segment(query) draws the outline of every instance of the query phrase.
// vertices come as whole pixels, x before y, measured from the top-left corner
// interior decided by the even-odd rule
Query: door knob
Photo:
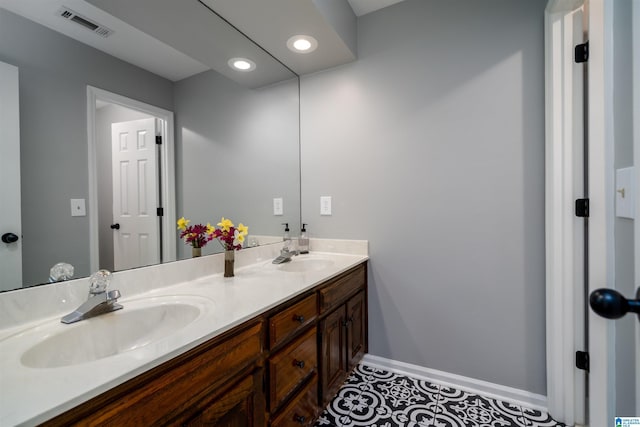
[[[592,292],[589,299],[591,308],[600,316],[610,319],[617,319],[623,317],[626,313],[631,312],[636,313],[640,322],[640,288],[636,289],[636,300],[628,300],[618,292],[612,289],[606,288],[602,288]]]
[[[3,242],[9,244],[17,242],[19,239],[19,238],[16,234],[12,233],[6,233],[1,236],[2,243]]]
[[[110,226],[111,229],[118,230],[120,229],[120,225],[119,223],[115,223]]]

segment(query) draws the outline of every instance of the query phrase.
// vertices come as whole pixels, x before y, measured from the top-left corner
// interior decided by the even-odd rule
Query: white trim
[[[553,418],[568,425],[584,424],[586,415],[585,399],[586,385],[586,373],[575,368],[574,359],[576,350],[585,350],[584,335],[584,219],[575,217],[573,207],[575,199],[584,197],[583,172],[584,146],[583,131],[583,65],[573,63],[574,45],[583,42],[583,3],[572,0],[550,0],[545,11],[545,214],[546,268],[546,345],[548,411]]]
[[[640,288],[640,124],[635,120],[633,126],[633,135],[634,143],[633,150],[634,154],[635,184],[635,202],[636,200],[634,227],[635,233],[635,286]],[[633,57],[632,61],[633,89],[633,113],[632,117],[636,118],[640,117],[640,0],[633,0],[632,7],[632,53]],[[640,322],[636,322],[636,370],[635,374],[636,380],[636,404],[635,413],[640,415]],[[635,298],[635,295],[631,295],[630,298]]]
[[[100,100],[119,105],[154,116],[163,120],[164,125],[161,131],[163,136],[161,167],[162,167],[162,195],[164,214],[162,221],[163,229],[162,245],[164,262],[176,260],[176,243],[174,234],[170,232],[174,227],[176,220],[174,148],[174,116],[173,112],[123,96],[87,85],[87,129],[88,151],[89,201],[90,269],[95,272],[99,267],[98,210],[97,194],[98,194],[96,150],[96,132],[95,117],[96,101]]]
[[[613,287],[615,282],[614,254],[614,235],[613,230],[614,214],[613,119],[613,76],[612,72],[613,62],[613,4],[612,0],[589,0],[588,15],[588,27],[590,46],[588,92],[589,188],[590,207],[589,230],[589,293],[601,287]],[[589,309],[589,341],[590,363],[589,390],[589,424],[594,427],[611,425],[615,414],[615,357],[614,322],[601,317]]]
[[[381,357],[369,354],[365,354],[362,362],[366,365],[408,376],[429,381],[437,384],[512,403],[518,405],[547,412],[547,400],[545,396],[518,389],[459,375]]]

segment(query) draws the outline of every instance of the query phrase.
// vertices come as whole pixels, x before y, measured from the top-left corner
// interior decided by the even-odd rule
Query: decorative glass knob
[[[50,269],[50,273],[49,282],[53,283],[72,279],[74,275],[74,268],[71,264],[61,262],[56,264]]]
[[[90,277],[90,287],[89,294],[99,294],[105,292],[110,282],[111,278],[111,272],[104,269],[99,270]]]

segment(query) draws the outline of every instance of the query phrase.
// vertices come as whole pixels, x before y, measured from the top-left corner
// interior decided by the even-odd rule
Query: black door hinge
[[[162,143],[162,136],[156,136],[155,139],[155,141],[157,145],[161,145]]]
[[[575,363],[577,368],[589,372],[589,353],[584,351],[576,351],[576,359]]]
[[[589,55],[589,43],[588,41],[584,43],[576,45],[574,51],[574,55],[575,55],[574,59],[576,63],[583,63],[588,61]]]
[[[158,217],[162,217],[164,213],[164,211],[162,207],[158,207],[157,210],[157,215]]]
[[[575,203],[575,215],[578,217],[589,217],[589,201],[588,197],[583,199],[577,199]]]

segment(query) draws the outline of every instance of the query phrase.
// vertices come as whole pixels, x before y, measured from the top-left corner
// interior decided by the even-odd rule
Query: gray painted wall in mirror
[[[223,216],[248,225],[251,233],[281,235],[281,222],[289,221],[294,229],[298,227],[300,215],[299,193],[298,90],[297,78],[258,89],[247,89],[212,71],[202,73],[179,82],[173,83],[4,10],[0,9],[0,60],[20,67],[21,142],[22,172],[23,269],[24,283],[33,284],[46,282],[51,265],[61,261],[70,262],[76,267],[76,278],[89,275],[89,217],[70,217],[70,198],[88,198],[86,118],[86,86],[91,85],[175,112],[177,214],[186,216],[196,222],[216,222]],[[284,197],[286,215],[279,217],[272,216],[272,197]],[[178,238],[177,229],[167,231],[176,234],[179,258],[190,257],[190,251]],[[100,191],[108,190],[110,178],[100,178]],[[109,209],[102,202],[99,208],[100,214],[108,214]],[[101,237],[101,249],[109,250],[110,245]],[[204,253],[220,248],[213,241]],[[103,227],[110,221],[99,218]]]
[[[23,262],[23,282],[29,284],[47,282],[50,267],[59,261],[73,263],[77,277],[87,276],[89,272],[89,217],[70,217],[70,198],[88,198],[88,159],[86,113],[86,86],[91,85],[170,110],[173,105],[173,91],[171,82],[4,10],[0,8],[0,60],[19,67],[20,79],[21,152],[21,169],[22,195]]]
[[[232,82],[216,72],[208,71],[175,83],[176,141],[176,182],[178,217],[184,216],[199,224],[211,221],[214,226],[222,217],[230,218],[236,225],[241,222],[249,227],[249,234],[280,235],[283,229],[280,223],[289,222],[294,230],[300,222],[300,177],[291,170],[298,171],[299,155],[298,126],[291,126],[292,117],[298,118],[298,83],[297,78],[259,89],[248,90]],[[283,197],[284,216],[273,216],[273,197]],[[203,255],[221,251],[221,246],[215,241],[203,249]],[[179,242],[177,251],[183,258],[190,255],[190,248]]]
[[[370,239],[370,353],[545,395],[544,134],[544,51],[543,14],[546,0],[427,1],[409,0],[359,18],[358,62],[301,78],[301,139],[303,216],[312,237]],[[333,216],[319,216],[319,196],[333,196]]]

